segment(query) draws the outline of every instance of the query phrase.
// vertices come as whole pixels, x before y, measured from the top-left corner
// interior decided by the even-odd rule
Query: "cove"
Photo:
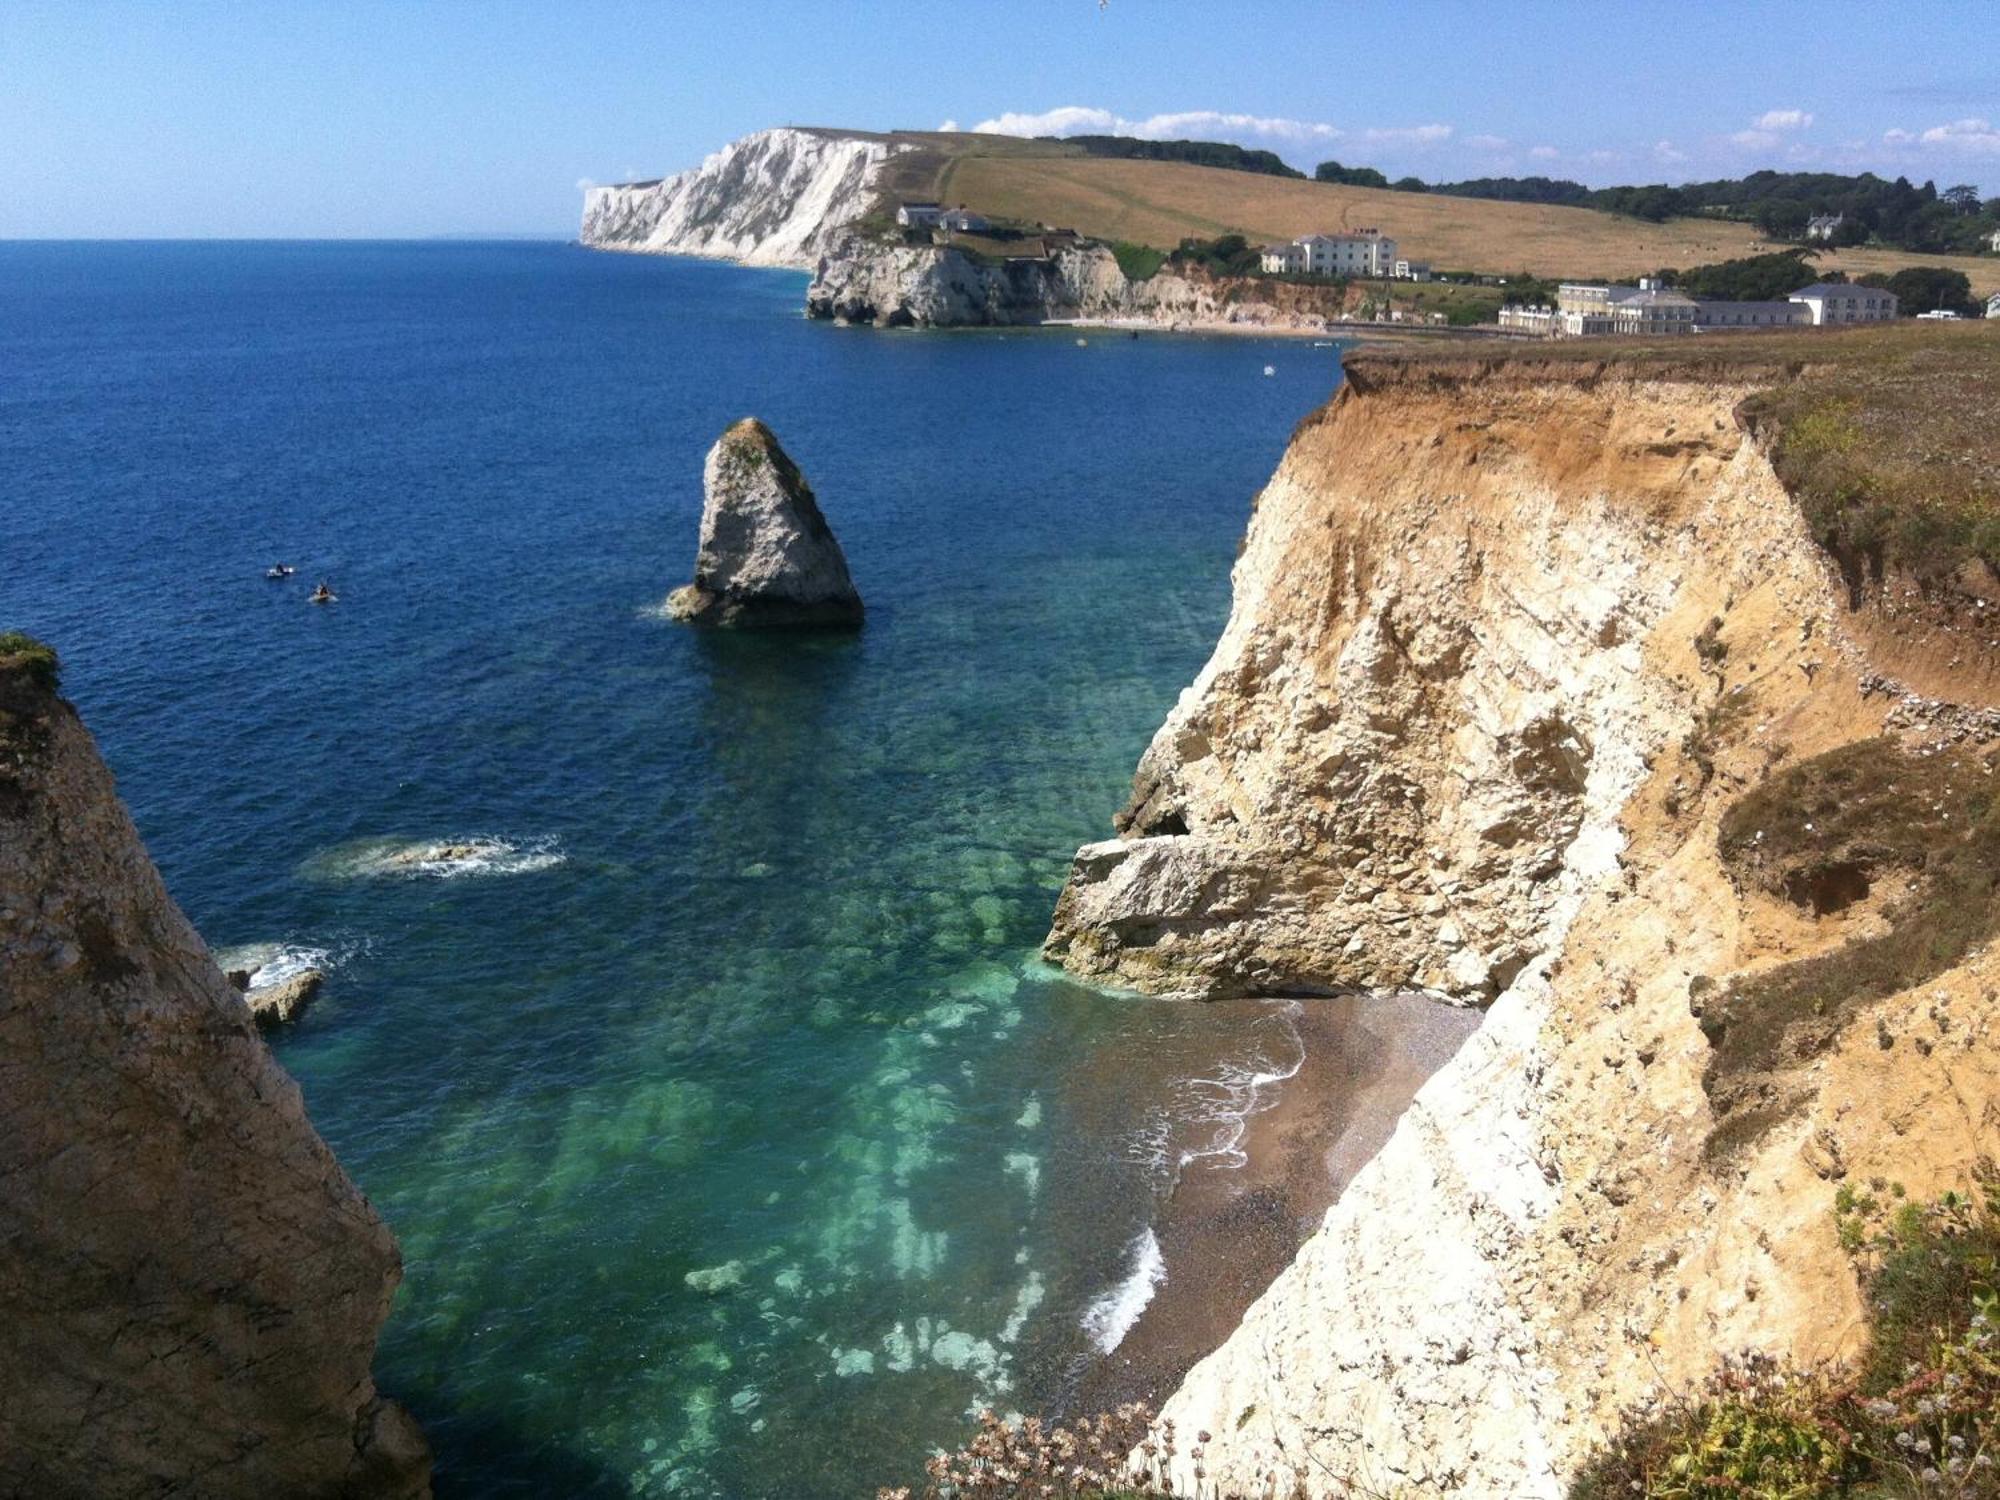
[[[0,245],[0,460],[15,494],[0,582],[7,622],[60,643],[67,675],[173,892],[214,947],[317,955],[331,976],[316,1009],[275,1043],[321,1131],[397,1233],[408,1270],[377,1373],[427,1426],[443,1494],[850,1495],[899,1478],[979,1406],[1032,1411],[1084,1378],[1182,1154],[1229,1139],[1259,1077],[1289,1067],[1296,1036],[1279,1007],[1207,1009],[1083,989],[1034,959],[1071,851],[1105,832],[1146,739],[1216,639],[1247,508],[1297,421],[1333,390],[1339,351],[1283,341],[1057,334],[881,335],[805,324],[801,276],[532,244]],[[871,609],[859,636],[810,641],[697,635],[657,617],[692,552],[702,452],[730,420],[767,418],[812,478]],[[492,856],[465,874],[407,869],[385,855],[438,840],[479,842]],[[316,611],[303,594],[323,576],[341,601]],[[261,578],[277,558],[299,567],[293,585]]]

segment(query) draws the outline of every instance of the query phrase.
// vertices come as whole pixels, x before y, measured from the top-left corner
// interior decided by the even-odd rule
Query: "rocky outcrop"
[[[694,581],[671,594],[665,606],[669,617],[706,625],[759,627],[852,626],[862,623],[863,607],[839,545],[821,513],[810,485],[765,424],[751,417],[732,425],[709,451],[704,472],[704,503]]]
[[[370,1363],[400,1270],[395,1241],[307,1121],[298,1090],[261,1041],[245,1006],[163,888],[86,730],[42,675],[0,658],[0,1495],[417,1497],[428,1493],[428,1451],[409,1416],[374,1390]]]
[[[898,147],[882,138],[781,127],[749,135],[705,159],[699,167],[663,180],[591,187],[586,193],[579,240],[588,248],[724,258],[751,264],[811,269],[851,223],[870,210],[880,169]]]
[[[1717,830],[1750,787],[1882,729],[1901,701],[1848,636],[1845,595],[1736,410],[1754,371],[1363,361],[1330,407],[1306,422],[1254,510],[1221,643],[1146,752],[1118,838],[1080,851],[1049,942],[1050,955],[1084,973],[1153,990],[1205,994],[1417,983],[1490,1008],[1479,1031],[1431,1081],[1294,1260],[1164,1408],[1182,1434],[1206,1431],[1205,1484],[1224,1493],[1351,1493],[1553,1496],[1630,1407],[1697,1387],[1723,1355],[1750,1348],[1806,1361],[1851,1351],[1862,1327],[1855,1273],[1834,1232],[1833,1180],[1892,1179],[1917,1198],[1963,1183],[1968,1165],[2000,1149],[2000,955],[1983,948],[1894,995],[1810,1012],[1803,1030],[1760,1058],[1755,1129],[1714,1077],[1727,1013],[1714,996],[1774,965],[1828,954],[1883,929],[1887,890],[1843,907],[1790,900],[1777,876],[1747,882],[1724,861]]]
[[[266,985],[247,987],[243,998],[259,1026],[268,1027],[288,1024],[296,1019],[317,995],[324,982],[324,975],[317,969],[309,968]]]
[[[808,316],[889,327],[936,327],[1034,325],[1052,321],[1135,322],[1167,327],[1232,327],[1324,331],[1338,300],[1337,290],[1269,284],[1254,288],[1231,280],[1164,270],[1146,280],[1128,280],[1111,249],[1091,241],[1065,242],[1051,252],[997,260],[977,258],[954,246],[893,244],[853,234],[840,240],[820,261],[806,296]]]

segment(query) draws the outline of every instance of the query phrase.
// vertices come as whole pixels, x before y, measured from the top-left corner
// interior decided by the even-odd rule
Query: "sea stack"
[[[844,554],[822,515],[811,487],[764,422],[748,417],[731,426],[708,452],[704,474],[705,499],[693,582],[673,592],[665,606],[670,617],[704,625],[744,627],[855,627],[863,620],[863,605],[850,577]]]
[[[0,636],[0,1096],[0,1496],[426,1497],[430,1455],[411,1417],[375,1391],[370,1368],[401,1268],[395,1240],[308,1121],[298,1089],[259,1037],[250,1011],[165,890],[86,728],[57,692],[54,654],[22,636]]]

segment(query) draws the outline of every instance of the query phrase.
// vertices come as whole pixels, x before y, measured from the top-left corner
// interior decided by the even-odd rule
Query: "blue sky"
[[[732,4],[557,0],[266,0],[0,0],[0,236],[389,236],[495,232],[573,234],[581,182],[674,172],[742,133],[777,123],[1117,130],[1228,139],[1272,148],[1304,168],[1328,157],[1433,178],[1538,172],[1599,183],[1731,175],[1760,166],[1896,172],[2000,192],[2000,68],[1993,3],[1691,3],[1639,5],[1531,0],[1501,6],[1430,0],[1273,5],[1169,0],[773,0]]]

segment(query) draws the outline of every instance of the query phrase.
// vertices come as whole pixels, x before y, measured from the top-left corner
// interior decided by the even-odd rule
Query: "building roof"
[[[1696,303],[1699,309],[1736,312],[1790,312],[1793,306],[1791,299],[1771,301],[1741,301],[1722,299],[1696,298]]]
[[[1867,295],[1892,298],[1896,295],[1882,288],[1866,286],[1856,283],[1816,283],[1789,294],[1789,300],[1797,301],[1812,298],[1823,298],[1840,295]]]

